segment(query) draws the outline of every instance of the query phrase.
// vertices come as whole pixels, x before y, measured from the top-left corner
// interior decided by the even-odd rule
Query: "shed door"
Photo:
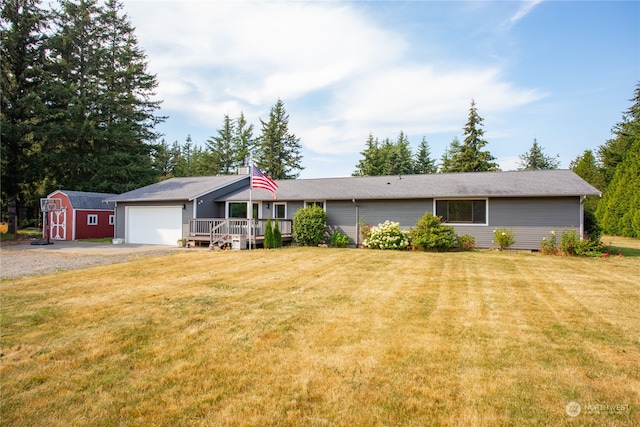
[[[175,245],[178,239],[182,238],[182,206],[158,207],[136,207],[126,207],[126,226],[125,239],[126,243],[158,244],[167,245]]]
[[[50,239],[59,240],[66,240],[66,210],[62,210],[58,211],[52,211],[48,212],[50,224],[50,233],[49,235]]]

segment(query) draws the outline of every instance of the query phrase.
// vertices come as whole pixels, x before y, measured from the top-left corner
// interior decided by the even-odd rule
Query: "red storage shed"
[[[48,195],[47,199],[59,199],[61,209],[48,212],[49,238],[53,240],[69,240],[114,237],[115,216],[114,203],[107,203],[105,200],[116,195],[112,194],[64,190],[57,190]]]

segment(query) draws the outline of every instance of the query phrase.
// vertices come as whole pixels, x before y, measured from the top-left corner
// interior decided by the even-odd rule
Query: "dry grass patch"
[[[112,265],[2,282],[2,309],[1,414],[4,425],[172,425],[636,425],[640,420],[640,288],[637,282],[640,260],[632,258],[586,259],[489,252],[444,254],[310,248],[287,248],[282,250],[225,252],[192,251]],[[572,400],[583,404],[583,411],[576,419],[568,416],[564,407]],[[609,405],[597,413],[592,405]],[[612,405],[630,405],[615,410]]]

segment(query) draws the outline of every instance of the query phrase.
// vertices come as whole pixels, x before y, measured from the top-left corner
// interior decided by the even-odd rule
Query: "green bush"
[[[540,250],[543,254],[550,255],[554,255],[558,253],[557,240],[556,232],[552,230],[549,238],[544,237],[540,244]]]
[[[424,250],[429,250],[444,251],[449,250],[455,245],[457,238],[453,227],[445,225],[441,222],[442,217],[433,215],[431,211],[427,211],[418,222],[415,229],[411,229],[410,233],[411,243],[414,246]]]
[[[268,218],[265,227],[263,245],[265,249],[269,249],[274,247],[273,236],[273,230],[271,220],[271,218]]]
[[[475,239],[472,235],[466,234],[465,235],[459,236],[458,236],[457,240],[459,249],[465,251],[470,251],[474,249],[475,247]]]
[[[571,256],[575,255],[580,256],[600,256],[608,250],[602,243],[599,238],[587,238],[581,239],[577,231],[575,230],[564,230],[561,237],[560,244],[560,250],[565,254]]]
[[[309,206],[298,210],[294,215],[293,220],[293,237],[297,243],[301,245],[316,246],[326,240],[326,228],[327,214],[320,206]]]
[[[330,240],[330,246],[335,247],[345,247],[349,245],[349,241],[350,241],[349,237],[345,234],[341,233],[338,229],[332,233]]]
[[[370,233],[369,238],[362,243],[366,247],[374,249],[395,249],[399,250],[407,248],[409,244],[409,232],[400,229],[400,224],[397,222],[393,222],[388,220],[375,227],[370,228]]]
[[[507,230],[506,228],[502,228],[493,230],[494,236],[493,243],[499,246],[499,250],[501,251],[511,246],[515,243],[515,236],[512,229]]]
[[[275,219],[273,227],[272,238],[273,248],[280,248],[283,246],[281,233],[279,229],[279,221]]]

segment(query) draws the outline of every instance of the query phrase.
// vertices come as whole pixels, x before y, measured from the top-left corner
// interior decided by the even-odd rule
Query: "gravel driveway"
[[[45,274],[58,271],[79,269],[91,266],[101,265],[127,261],[141,257],[174,253],[179,250],[184,250],[173,247],[150,245],[114,245],[102,243],[76,242],[56,242],[52,245],[39,246],[27,244],[11,245],[3,245],[0,250],[0,279],[6,279]]]

